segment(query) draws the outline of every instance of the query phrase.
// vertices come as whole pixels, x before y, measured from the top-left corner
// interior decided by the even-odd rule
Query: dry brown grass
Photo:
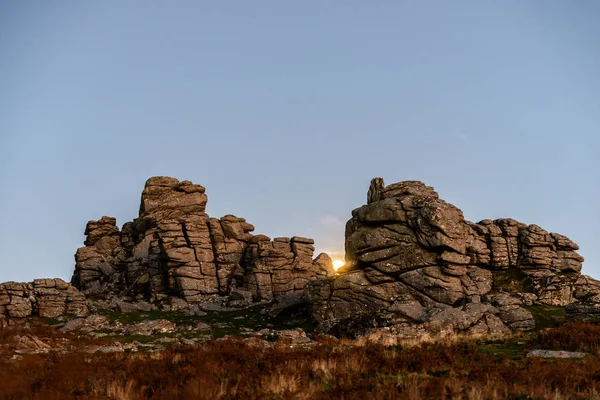
[[[596,352],[582,360],[549,360],[520,358],[512,359],[483,352],[476,341],[459,340],[390,347],[372,344],[360,346],[323,341],[312,348],[292,348],[288,347],[260,348],[248,346],[241,340],[211,342],[200,347],[173,347],[158,353],[87,354],[75,352],[28,355],[19,361],[10,361],[6,356],[0,359],[0,399],[168,399],[424,399],[548,399],[597,398],[600,394],[600,361]],[[598,339],[575,339],[582,332],[597,335],[598,326],[565,326],[556,330],[542,332],[536,343],[555,344],[561,340],[595,347]],[[2,340],[10,340],[10,335],[3,332]]]
[[[540,332],[538,336],[537,343],[542,348],[549,349],[580,351],[597,351],[600,347],[600,325],[578,322],[568,322],[557,328],[547,329]]]
[[[116,400],[128,400],[136,398],[138,393],[135,386],[136,386],[134,380],[129,380],[124,383],[119,381],[113,381],[108,383],[104,389],[100,388],[97,388],[92,392],[97,395],[106,395],[108,398]]]

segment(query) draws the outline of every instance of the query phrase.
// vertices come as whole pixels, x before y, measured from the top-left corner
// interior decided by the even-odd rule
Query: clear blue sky
[[[76,248],[82,246],[85,223],[105,215],[116,216],[120,225],[137,215],[141,190],[147,177],[165,174],[207,186],[209,215],[217,217],[230,213],[243,217],[270,237],[298,235],[315,237],[318,249],[339,255],[343,249],[343,226],[352,209],[364,204],[370,178],[382,175],[387,183],[417,179],[435,187],[442,197],[462,209],[469,220],[510,217],[569,236],[581,246],[585,272],[600,279],[600,2],[591,1],[210,1],[5,1],[0,2],[0,281],[59,276],[70,280]]]

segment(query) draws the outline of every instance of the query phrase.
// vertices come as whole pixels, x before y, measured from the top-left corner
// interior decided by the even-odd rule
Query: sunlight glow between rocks
[[[342,260],[341,260],[338,259],[333,261],[333,266],[336,271],[340,268],[345,265],[345,262]]]

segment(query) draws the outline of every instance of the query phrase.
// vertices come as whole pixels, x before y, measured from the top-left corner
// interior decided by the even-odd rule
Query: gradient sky
[[[600,2],[588,1],[259,1],[6,1],[0,3],[0,282],[57,276],[69,280],[74,266],[73,254],[82,244],[86,221],[106,215],[117,217],[119,225],[136,217],[144,181],[152,175],[168,175],[205,185],[209,199],[207,212],[216,218],[229,213],[245,218],[270,237],[300,235],[316,238],[316,247],[339,257],[343,250],[343,227],[353,209],[365,203],[370,178],[382,175],[388,184],[403,180],[421,180],[437,189],[441,197],[462,209],[468,220],[510,217],[567,235],[581,246],[585,272],[600,279]]]

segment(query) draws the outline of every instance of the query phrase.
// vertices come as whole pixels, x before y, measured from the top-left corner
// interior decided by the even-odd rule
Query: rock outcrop
[[[34,315],[51,318],[66,314],[76,316],[85,316],[89,313],[84,295],[78,291],[75,287],[59,278],[53,279],[37,279],[30,283],[8,282],[0,284],[0,327],[8,323],[9,318],[14,319],[24,318]]]
[[[139,217],[118,229],[115,218],[105,217],[87,224],[85,246],[77,250],[75,271],[71,282],[86,295],[100,297],[116,295],[134,300],[145,300],[168,308],[171,303],[174,309],[182,309],[182,300],[187,304],[203,302],[215,297],[226,296],[232,301],[244,302],[270,300],[277,296],[301,292],[308,281],[333,275],[334,271],[331,260],[325,253],[313,260],[313,239],[298,237],[271,239],[264,235],[253,235],[254,227],[243,218],[227,215],[219,219],[209,217],[205,212],[207,197],[203,186],[167,177],[153,177],[147,181],[142,194]]]
[[[338,336],[352,336],[387,343],[403,338],[460,333],[475,335],[500,334],[535,328],[536,321],[532,313],[542,307],[565,307],[567,319],[600,321],[600,282],[581,274],[583,258],[577,253],[578,246],[567,237],[510,219],[485,220],[474,223],[465,220],[461,210],[439,198],[434,189],[418,181],[401,182],[386,186],[381,178],[373,178],[367,196],[367,204],[354,210],[346,226],[346,265],[335,275],[330,257],[323,253],[313,259],[314,240],[298,236],[273,238],[253,234],[254,227],[244,219],[229,214],[217,219],[206,215],[207,194],[202,186],[168,177],[153,177],[147,181],[141,197],[139,217],[119,228],[115,218],[105,217],[86,225],[84,247],[77,249],[75,270],[70,284],[58,279],[38,279],[30,283],[7,282],[0,285],[0,329],[12,320],[35,316],[55,318],[64,315],[83,317],[94,311],[110,308],[121,312],[158,310],[167,311],[185,311],[186,315],[202,316],[211,311],[237,310],[259,303],[269,307],[261,314],[273,319],[285,310],[295,315],[304,312],[308,303],[317,331]],[[97,323],[99,318],[90,317],[71,325]]]
[[[565,236],[548,232],[536,225],[527,225],[511,219],[485,220],[475,224],[465,220],[462,211],[439,198],[434,189],[418,181],[401,182],[386,186],[381,178],[374,178],[369,188],[366,205],[354,210],[346,226],[346,265],[340,275],[309,284],[305,290],[319,331],[343,335],[380,334],[410,337],[429,333],[462,332],[477,334],[496,333],[532,329],[536,323],[527,307],[533,305],[570,306],[570,315],[600,313],[600,283],[580,273],[583,259],[576,251],[579,247]]]

